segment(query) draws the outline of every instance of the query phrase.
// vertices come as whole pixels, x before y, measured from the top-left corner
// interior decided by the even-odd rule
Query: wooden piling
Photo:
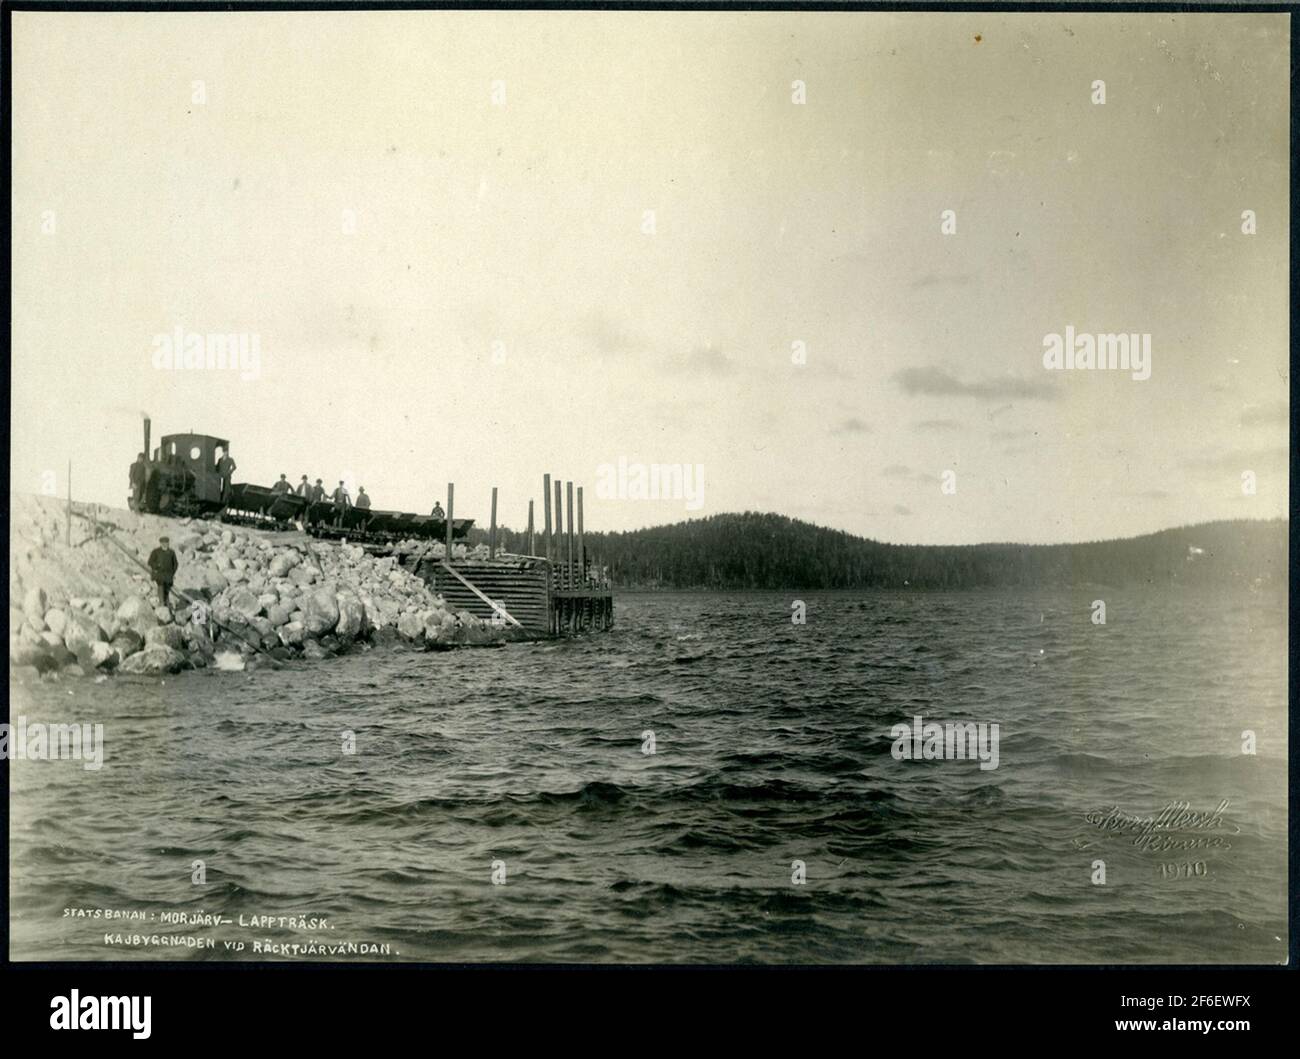
[[[545,525],[544,529],[545,535],[545,556],[548,561],[552,560],[552,509],[550,475],[544,473],[543,501]]]
[[[493,486],[491,496],[491,509],[489,539],[489,559],[494,561],[496,550],[497,528],[497,510],[498,488]]]
[[[555,517],[556,530],[555,553],[555,564],[558,569],[557,587],[564,588],[563,569],[563,525],[562,500],[562,488],[561,483],[557,478],[554,483]]]
[[[575,586],[573,563],[574,559],[574,484],[570,480],[567,484],[567,508],[566,563],[570,588]]]
[[[528,506],[528,516],[526,546],[525,551],[527,555],[534,555],[534,501],[530,498]]]
[[[71,549],[71,529],[72,507],[72,496],[71,483],[72,479],[71,462],[69,459],[67,473],[67,495],[66,518],[66,546]]]
[[[445,560],[450,563],[452,557],[454,525],[453,521],[454,509],[454,483],[448,482],[448,501],[446,515],[446,551]]]
[[[583,487],[577,486],[577,554],[579,566],[580,582],[586,585],[586,560],[583,539]]]

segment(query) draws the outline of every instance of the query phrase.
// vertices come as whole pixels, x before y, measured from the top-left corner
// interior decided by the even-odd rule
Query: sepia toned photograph
[[[11,175],[9,716],[0,731],[8,775],[8,959],[14,963],[1042,966],[1285,965],[1288,961],[1291,20],[1284,11],[336,9],[6,10]],[[128,1017],[73,991],[47,1014],[55,1030]]]

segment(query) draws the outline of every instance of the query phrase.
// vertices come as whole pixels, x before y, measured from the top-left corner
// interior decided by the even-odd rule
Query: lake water
[[[1101,591],[805,594],[807,624],[791,623],[793,593],[619,594],[614,632],[572,641],[428,654],[386,648],[278,670],[11,686],[11,720],[103,723],[106,755],[98,772],[73,761],[11,761],[11,956],[16,959],[250,959],[649,962],[1282,962],[1286,935],[1286,599],[1276,595]],[[999,724],[998,768],[970,760],[896,761],[889,729],[914,718]],[[1134,832],[1104,831],[1085,818],[1098,809],[1149,817],[1175,801],[1207,813],[1228,799],[1217,821],[1176,833],[1214,844],[1164,853],[1134,845]],[[1095,597],[1106,599],[1106,625],[1090,621]],[[180,913],[218,917],[215,926],[177,921]],[[195,947],[162,947],[157,938],[191,938]],[[1245,730],[1255,733],[1256,754],[1242,753]]]

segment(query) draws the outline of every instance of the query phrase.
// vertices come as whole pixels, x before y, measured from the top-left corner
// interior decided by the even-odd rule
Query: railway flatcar
[[[162,436],[159,447],[150,452],[151,420],[144,419],[144,462],[142,488],[133,491],[131,507],[145,512],[176,517],[218,517],[224,521],[283,529],[302,527],[318,537],[387,542],[410,539],[446,540],[446,520],[404,512],[342,507],[330,501],[312,503],[293,493],[277,492],[268,487],[245,483],[232,483],[224,489],[218,461],[229,451],[229,440],[213,436],[190,433]],[[453,539],[463,539],[474,523],[472,519],[453,520]]]

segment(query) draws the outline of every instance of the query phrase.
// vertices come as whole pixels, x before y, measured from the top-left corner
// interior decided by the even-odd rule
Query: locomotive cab
[[[160,514],[191,516],[219,509],[222,505],[220,476],[217,470],[217,462],[221,454],[228,450],[228,440],[206,435],[188,433],[164,436],[150,459],[145,491],[145,509]]]

